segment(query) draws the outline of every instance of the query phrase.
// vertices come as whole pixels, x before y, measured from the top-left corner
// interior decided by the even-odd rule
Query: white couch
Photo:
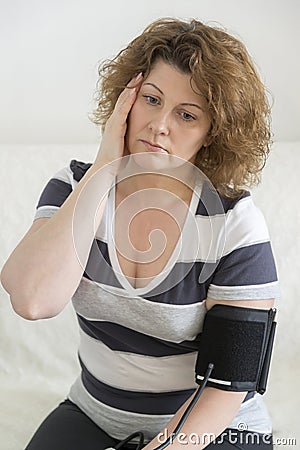
[[[281,285],[282,296],[278,304],[278,325],[268,388],[264,398],[273,420],[274,436],[278,441],[276,448],[300,448],[299,420],[300,398],[297,382],[300,378],[300,352],[299,347],[300,325],[300,304],[298,282],[300,271],[300,213],[296,203],[299,192],[300,143],[276,143],[264,171],[263,181],[259,188],[252,189],[256,204],[260,207],[267,221]],[[22,450],[42,420],[65,396],[79,371],[76,355],[79,338],[76,317],[70,303],[58,317],[40,321],[28,321],[16,315],[10,304],[8,294],[0,287],[0,450]],[[9,146],[0,148],[1,202],[2,211],[1,230],[1,266],[32,223],[37,200],[44,186],[54,173],[74,158],[85,161],[93,161],[96,154],[96,146]]]

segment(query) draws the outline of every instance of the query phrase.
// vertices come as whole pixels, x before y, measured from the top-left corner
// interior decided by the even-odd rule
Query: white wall
[[[93,97],[97,76],[97,61],[112,57],[142,30],[149,22],[162,16],[193,17],[203,21],[215,21],[226,27],[228,31],[242,39],[259,67],[262,77],[275,99],[273,111],[275,137],[277,141],[300,141],[299,119],[300,115],[299,87],[300,71],[299,53],[300,33],[300,2],[296,0],[247,0],[213,0],[153,0],[146,2],[131,0],[124,1],[78,0],[0,0],[0,30],[1,60],[0,83],[0,144],[49,144],[98,143],[98,131],[86,116],[94,108]]]

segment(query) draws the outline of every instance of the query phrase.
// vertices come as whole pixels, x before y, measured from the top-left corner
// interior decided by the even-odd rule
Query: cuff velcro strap
[[[209,363],[213,363],[214,367],[206,385],[224,390],[233,391],[256,391],[262,394],[266,391],[267,380],[276,326],[274,319],[276,314],[276,309],[260,309],[237,307],[230,305],[216,304],[208,311],[205,317],[202,332],[199,336],[199,350],[196,365],[196,383],[201,384]]]

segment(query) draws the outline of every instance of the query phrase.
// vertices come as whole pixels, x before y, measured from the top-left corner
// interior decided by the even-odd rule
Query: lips
[[[165,148],[164,148],[156,144],[154,144],[148,141],[142,140],[141,141],[145,146],[147,149],[153,152],[169,153],[168,152]]]

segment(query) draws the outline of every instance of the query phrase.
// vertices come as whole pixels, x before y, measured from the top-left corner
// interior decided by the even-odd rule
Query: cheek
[[[201,125],[201,129],[195,134],[194,141],[199,148],[201,148],[206,142],[208,138],[208,134],[210,129],[210,124],[208,123],[203,123],[205,124]]]
[[[201,133],[197,132],[198,133],[191,133],[189,136],[188,133],[184,136],[182,137],[181,142],[183,142],[184,143],[182,148],[184,148],[187,155],[193,155],[197,153],[202,147],[205,143],[206,139],[206,134],[205,132]]]

